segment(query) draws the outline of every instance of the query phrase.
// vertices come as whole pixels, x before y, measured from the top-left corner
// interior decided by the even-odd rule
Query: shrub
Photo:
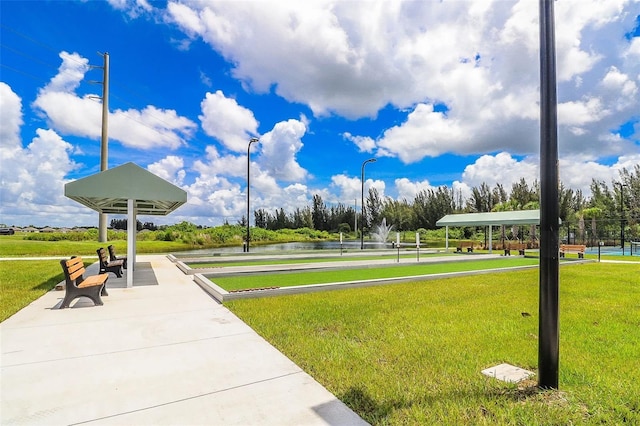
[[[342,232],[343,234],[347,234],[351,232],[351,227],[349,223],[341,223],[338,227],[338,233]]]

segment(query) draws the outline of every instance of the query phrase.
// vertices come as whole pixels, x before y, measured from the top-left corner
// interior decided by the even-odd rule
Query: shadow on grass
[[[405,408],[408,404],[404,401],[388,401],[382,404],[377,402],[360,387],[351,387],[344,393],[337,397],[354,411],[364,418],[369,422],[373,419],[379,421],[388,417],[394,411],[401,408]]]
[[[427,407],[439,399],[446,398],[469,402],[469,398],[475,399],[478,405],[466,412],[470,419],[490,420],[496,416],[492,408],[486,408],[483,403],[486,399],[501,400],[509,403],[522,404],[528,403],[545,405],[550,408],[554,407],[559,408],[569,406],[565,392],[554,390],[547,390],[540,388],[535,380],[526,380],[518,384],[494,389],[485,389],[470,393],[461,390],[445,395],[425,395],[417,400],[408,400],[402,397],[390,400],[377,401],[373,398],[361,387],[352,387],[337,397],[364,419],[373,424],[386,424],[395,412],[408,409],[415,405],[423,405]]]
[[[535,380],[527,379],[506,388],[497,389],[489,393],[490,396],[497,398],[505,398],[514,402],[521,402],[534,401],[543,403],[547,405],[564,405],[566,402],[566,393],[557,389],[546,389],[539,387],[537,382]]]
[[[339,396],[342,401],[365,420],[374,425],[383,424],[387,424],[391,422],[398,421],[398,414],[401,419],[404,415],[399,413],[394,416],[395,412],[410,411],[414,406],[423,407],[422,410],[428,410],[432,406],[439,400],[444,399],[464,401],[468,402],[470,396],[466,391],[458,390],[446,393],[446,395],[440,394],[423,395],[414,399],[407,399],[402,396],[392,399],[384,398],[384,401],[378,402],[368,394],[361,388],[357,387],[353,387]],[[478,408],[479,412],[477,417],[487,418],[491,416],[491,413],[480,405]],[[482,395],[474,394],[474,399],[477,399]]]
[[[39,284],[32,287],[32,290],[35,290],[48,291],[52,289],[59,283],[65,279],[64,275],[65,274],[61,273],[57,275],[52,277],[47,280],[42,282]]]

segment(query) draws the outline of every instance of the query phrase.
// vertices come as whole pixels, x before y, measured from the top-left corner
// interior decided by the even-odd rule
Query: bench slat
[[[579,252],[584,253],[585,249],[586,251],[586,246],[584,245],[572,245],[562,244],[560,247],[560,251],[567,252]]]
[[[108,274],[101,274],[99,275],[95,275],[87,277],[77,286],[80,288],[84,288],[99,285],[101,285],[105,283],[108,277]]]
[[[76,257],[66,261],[66,266],[69,273],[70,279],[75,280],[81,276],[85,273],[84,263],[81,257]]]

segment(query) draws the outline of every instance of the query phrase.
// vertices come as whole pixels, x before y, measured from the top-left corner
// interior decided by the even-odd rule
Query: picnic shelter
[[[111,214],[127,214],[127,257],[130,271],[127,275],[127,287],[132,287],[135,266],[136,248],[136,231],[137,215],[167,215],[187,202],[187,192],[156,175],[133,163],[129,162],[120,166],[65,184],[65,196],[74,200],[100,213]]]
[[[489,252],[492,253],[492,230],[494,226],[511,225],[540,225],[540,209],[535,210],[508,211],[496,212],[454,214],[446,215],[436,222],[437,226],[446,227],[446,249],[448,252],[449,246],[449,227],[478,226],[488,226],[489,232],[488,243],[489,241]]]

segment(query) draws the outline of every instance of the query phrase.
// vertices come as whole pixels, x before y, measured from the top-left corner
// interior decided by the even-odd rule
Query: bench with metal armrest
[[[109,255],[109,260],[113,262],[114,261],[122,260],[123,262],[123,269],[127,269],[127,256],[117,256],[113,245],[109,245],[107,249],[108,249]]]
[[[98,255],[100,268],[99,273],[106,273],[111,272],[115,274],[118,278],[122,277],[122,270],[124,262],[123,260],[119,260],[113,261],[109,260],[106,250],[102,247],[96,250]]]
[[[525,249],[527,248],[527,244],[523,243],[509,243],[507,247],[504,250],[505,256],[510,255],[512,250],[515,251],[517,250],[519,254],[520,255],[524,256],[525,254]]]
[[[579,245],[561,244],[560,246],[559,253],[560,257],[565,257],[566,252],[567,253],[576,253],[578,254],[578,258],[584,258],[584,254],[586,249],[586,245]]]
[[[463,252],[463,248],[466,248],[467,252],[473,252],[475,242],[471,241],[462,241],[460,242],[459,242],[456,248],[456,252]]]
[[[87,297],[93,301],[95,305],[103,305],[101,295],[107,296],[106,283],[108,279],[108,274],[104,273],[99,275],[83,276],[86,272],[82,258],[74,256],[70,259],[63,259],[60,261],[65,277],[65,296],[59,309],[67,308],[73,300],[79,297]]]

